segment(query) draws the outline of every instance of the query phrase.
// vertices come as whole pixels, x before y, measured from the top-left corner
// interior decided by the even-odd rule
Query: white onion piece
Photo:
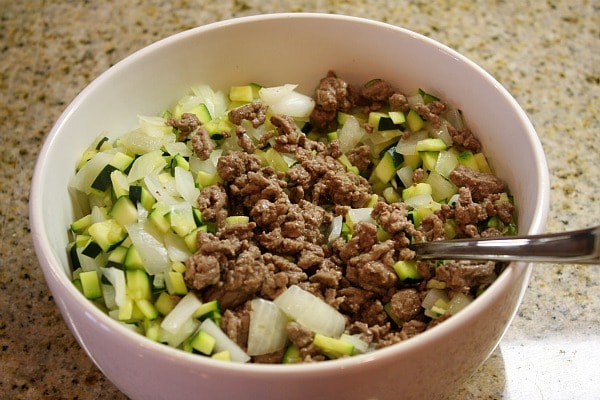
[[[398,169],[396,173],[399,178],[404,186],[405,187],[407,188],[413,185],[413,171],[412,167],[407,165],[399,169]]]
[[[422,206],[428,206],[434,203],[435,203],[431,195],[426,193],[427,194],[422,194],[411,197],[403,201],[408,206],[413,209],[415,209]]]
[[[175,333],[178,332],[187,320],[191,319],[194,313],[202,304],[202,303],[193,292],[188,292],[166,316],[161,323],[161,328],[171,333]]]
[[[457,292],[448,303],[448,312],[453,315],[457,313],[463,309],[473,301],[473,298],[463,293]]]
[[[128,181],[131,183],[143,178],[148,175],[155,174],[160,171],[166,166],[166,162],[162,155],[162,150],[155,150],[142,155],[135,160],[132,165],[128,175]]]
[[[102,290],[102,297],[105,305],[108,310],[113,310],[118,309],[118,307],[115,300],[115,289],[112,285],[103,283],[101,286]]]
[[[450,301],[445,291],[441,289],[434,288],[429,290],[427,294],[423,300],[421,306],[426,310],[430,310],[439,299],[441,299],[446,302]]]
[[[165,121],[162,117],[154,116],[142,116],[138,115],[138,119],[140,128],[149,136],[158,138],[166,134],[171,133],[172,128],[166,125]]]
[[[199,324],[198,320],[192,318],[188,318],[183,324],[177,332],[171,332],[164,329],[160,329],[160,334],[159,341],[162,343],[166,343],[172,347],[178,347],[185,340],[190,337],[193,333],[197,331]]]
[[[152,136],[148,134],[141,128],[137,128],[124,134],[120,139],[120,144],[129,152],[135,154],[143,154],[158,150],[168,143],[176,142],[176,135],[173,133],[166,133],[159,136]]]
[[[169,190],[160,182],[159,178],[156,174],[152,173],[147,175],[143,179],[144,183],[149,191],[157,201],[162,202],[169,205],[179,204],[180,200],[173,197]]]
[[[328,243],[332,243],[340,237],[343,224],[343,218],[341,215],[337,215],[339,216],[334,217],[331,224],[330,228],[330,232],[328,238]]]
[[[166,151],[171,155],[174,156],[178,154],[185,157],[190,157],[193,153],[191,149],[183,142],[176,142],[172,143],[168,143],[164,146]]]
[[[424,104],[424,100],[422,96],[418,93],[407,97],[408,104],[413,108],[418,104]]]
[[[345,319],[343,315],[334,308],[319,298],[295,285],[288,288],[273,301],[285,313],[292,319],[315,332],[328,336],[338,338],[343,332],[345,328]]]
[[[420,132],[411,133],[408,138],[401,138],[396,145],[396,152],[405,155],[413,155],[417,153],[416,148],[417,142],[424,139],[428,138],[428,133],[425,131],[418,131]]]
[[[451,107],[449,107],[443,114],[446,120],[457,130],[461,130],[465,128],[465,125],[463,120],[462,115],[459,109]]]
[[[124,271],[114,267],[110,267],[103,270],[103,274],[111,284],[114,289],[115,293],[115,302],[118,307],[124,306],[127,300],[126,287],[126,283]]]
[[[204,103],[213,119],[226,113],[228,104],[227,96],[222,91],[215,91],[208,85],[199,85],[191,88],[193,92],[198,98],[193,100],[197,103],[193,105]]]
[[[361,222],[369,222],[374,223],[374,219],[371,217],[372,211],[373,213],[373,208],[367,207],[362,208],[353,208],[349,209],[346,215],[346,218],[351,225]]]
[[[90,257],[83,254],[84,247],[77,247],[76,251],[81,268],[81,270],[85,272],[90,271],[100,271],[106,263],[106,256],[100,255],[95,258]]]
[[[260,298],[256,298],[251,301],[250,319],[247,352],[250,356],[268,354],[281,349],[285,346],[287,339],[287,325],[288,321],[287,317],[279,307],[272,302]]]
[[[191,255],[189,249],[185,243],[184,239],[173,232],[170,229],[164,236],[165,245],[169,259],[172,261],[176,261],[185,262]]]
[[[167,251],[164,245],[153,236],[144,228],[143,224],[136,223],[126,225],[125,227],[133,244],[140,255],[147,273],[153,275],[163,272],[170,268],[170,264]]]
[[[215,339],[215,343],[214,352],[229,351],[231,361],[241,362],[244,363],[250,361],[250,356],[223,332],[220,327],[217,326],[213,320],[207,318],[202,323],[199,329],[204,330]]]
[[[95,205],[91,207],[91,223],[94,224],[100,222],[106,221],[107,220],[107,216],[106,212],[104,208]]]
[[[458,190],[456,186],[441,175],[435,171],[432,171],[427,178],[426,183],[430,184],[432,188],[432,193],[431,195],[434,201],[438,202],[449,198],[455,194]]]
[[[295,89],[298,85],[286,84],[285,85],[276,87],[261,88],[259,91],[259,96],[264,103],[271,108],[273,113],[285,115],[296,118],[304,118],[309,116],[313,109],[315,104],[314,100],[309,96],[296,92]]]
[[[181,197],[191,204],[195,204],[198,198],[200,191],[195,185],[194,179],[191,172],[180,167],[175,167],[174,176],[175,184],[177,192],[181,195]]]
[[[448,147],[452,146],[453,140],[448,130],[448,125],[447,121],[443,120],[439,127],[435,128],[431,125],[429,123],[427,129],[431,138],[438,138],[442,140]]]
[[[344,154],[356,147],[358,144],[366,134],[366,130],[362,127],[357,119],[353,116],[349,115],[344,124],[340,130],[338,134],[338,140],[340,145],[340,149]]]
[[[106,152],[99,152],[86,162],[73,177],[70,182],[69,186],[87,194],[91,193],[91,186],[94,181],[103,168],[112,160],[113,154]]]

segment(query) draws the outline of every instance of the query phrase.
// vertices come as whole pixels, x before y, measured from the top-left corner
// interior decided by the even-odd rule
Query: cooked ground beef
[[[190,113],[183,113],[180,119],[169,117],[166,122],[167,125],[176,128],[179,134],[178,136],[179,140],[183,140],[191,133],[196,130],[201,123],[196,114]]]
[[[274,128],[257,141],[249,137],[242,125],[246,119],[255,127],[265,123],[266,109],[259,103],[251,103],[229,112],[241,151],[229,151],[218,159],[217,171],[223,183],[203,188],[197,205],[205,222],[211,224],[211,230],[198,232],[196,253],[188,259],[185,277],[188,284],[204,301],[218,299],[223,311],[221,328],[243,348],[247,345],[249,321],[249,301],[258,296],[272,301],[289,286],[296,285],[322,299],[346,316],[346,333],[357,334],[373,348],[381,348],[412,337],[436,325],[449,316],[434,319],[424,316],[421,304],[428,290],[426,282],[433,279],[455,292],[473,293],[492,282],[498,271],[495,263],[458,261],[443,262],[419,261],[415,265],[422,280],[415,282],[402,282],[393,268],[398,260],[412,261],[415,253],[408,247],[412,241],[446,239],[449,220],[458,237],[503,235],[500,230],[481,224],[493,215],[504,223],[510,223],[514,209],[511,203],[500,199],[499,193],[506,190],[504,183],[493,175],[481,173],[459,165],[448,178],[460,188],[456,206],[444,205],[437,211],[423,217],[415,228],[414,216],[403,202],[388,203],[379,195],[371,213],[372,221],[353,224],[351,237],[341,236],[331,243],[327,241],[329,225],[336,215],[346,215],[349,209],[365,207],[373,198],[373,189],[368,179],[374,166],[370,146],[363,145],[345,154],[361,174],[350,173],[338,159],[342,153],[337,142],[314,141],[297,128],[293,118],[273,115],[269,121]],[[358,90],[331,72],[320,82],[315,94],[316,106],[310,120],[317,131],[325,131],[337,123],[335,118],[337,111],[367,110],[385,106],[406,112],[409,106],[406,96],[398,92],[387,82],[380,80]],[[300,349],[300,356],[305,363],[327,359],[313,343],[314,333],[294,321],[287,325],[288,339]],[[284,173],[263,165],[256,149],[264,149],[267,145],[298,160]],[[170,122],[182,131],[189,128],[198,129],[192,141],[195,153],[205,160],[212,150],[211,141],[203,127],[185,123],[183,119]],[[445,106],[441,101],[418,105],[415,110],[432,126],[439,126]],[[469,130],[448,129],[458,146],[467,149],[480,149],[480,144]],[[253,362],[262,363],[282,362],[283,350],[253,358]],[[229,223],[227,216],[249,215],[249,222]],[[427,172],[419,168],[413,175],[414,182],[424,181]]]

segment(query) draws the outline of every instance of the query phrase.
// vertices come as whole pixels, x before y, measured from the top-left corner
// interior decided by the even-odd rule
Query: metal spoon
[[[519,236],[492,238],[464,239],[436,241],[417,243],[410,246],[416,253],[416,259],[457,259],[480,260],[541,262],[553,263],[600,264],[600,226],[575,231],[527,236]]]

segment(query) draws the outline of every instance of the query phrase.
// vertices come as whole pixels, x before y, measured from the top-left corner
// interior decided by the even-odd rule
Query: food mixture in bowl
[[[416,261],[409,245],[414,242],[468,237],[513,235],[516,231],[514,208],[507,186],[493,174],[475,135],[465,125],[460,111],[427,90],[403,93],[379,78],[356,87],[330,72],[317,85],[313,98],[296,92],[294,85],[263,87],[254,83],[230,88],[228,95],[201,84],[160,116],[139,116],[140,126],[112,141],[102,134],[84,153],[69,188],[82,215],[70,225],[72,240],[68,248],[73,269],[73,281],[85,295],[115,319],[151,339],[184,350],[223,360],[263,363],[292,363],[320,361],[365,353],[405,340],[433,327],[461,310],[492,283],[504,265],[492,262],[448,261]]]

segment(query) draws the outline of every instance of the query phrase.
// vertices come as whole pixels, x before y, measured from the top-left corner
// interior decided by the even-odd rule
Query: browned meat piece
[[[229,120],[236,125],[240,125],[244,119],[250,121],[253,127],[256,128],[264,123],[266,116],[267,106],[259,102],[254,102],[238,107],[229,111],[228,116]]]
[[[166,122],[166,125],[171,126],[177,129],[179,133],[179,140],[182,140],[195,130],[200,126],[201,122],[195,114],[191,113],[183,113],[180,119],[169,117]]]
[[[200,126],[195,135],[193,135],[191,140],[193,149],[196,156],[202,160],[208,159],[213,150],[213,144],[207,131],[204,127]]]
[[[401,325],[414,319],[420,314],[422,310],[421,303],[422,301],[418,291],[413,288],[398,290],[392,297],[390,303],[390,311],[394,316],[398,324]]]
[[[490,173],[485,173],[473,170],[463,165],[458,165],[449,175],[449,180],[459,187],[468,187],[474,200],[479,201],[489,195],[504,192],[506,188],[504,182],[494,175]]]
[[[491,261],[485,262],[480,262],[460,260],[458,261],[448,261],[444,264],[440,265],[436,270],[436,279],[446,283],[451,288],[458,291],[467,291],[471,288],[489,284],[496,278],[495,269],[495,263]]]

